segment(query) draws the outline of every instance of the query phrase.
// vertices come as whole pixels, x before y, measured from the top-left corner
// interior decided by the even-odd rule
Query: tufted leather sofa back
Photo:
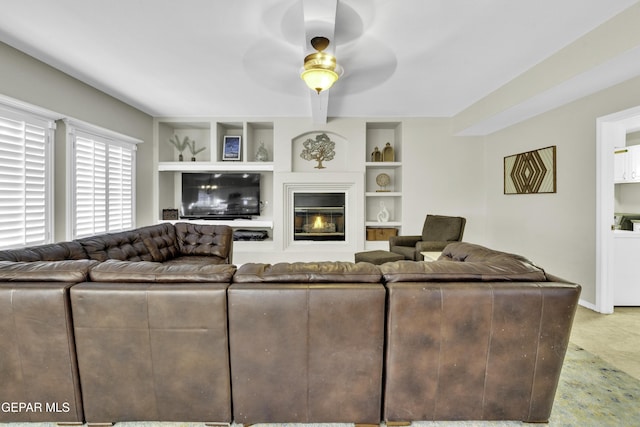
[[[137,230],[114,233],[110,233],[93,236],[76,240],[83,246],[90,259],[101,261],[105,261],[109,259],[114,259],[124,261],[153,261],[153,257],[145,244],[141,233]]]
[[[142,239],[152,258],[152,261],[159,262],[164,262],[173,259],[179,255],[179,247],[178,249],[175,227],[169,223],[161,223],[163,224],[154,225],[140,228],[137,230],[140,234]]]
[[[211,262],[222,263],[231,263],[233,239],[232,229],[228,226],[181,223],[162,223],[121,232],[100,234],[72,241],[41,245],[18,249],[0,251],[0,261],[24,262],[78,260],[87,259],[103,262],[107,260],[165,262],[173,260],[187,263],[190,258],[201,260],[211,257]]]
[[[213,225],[204,225],[185,223],[177,223],[174,225],[176,234],[177,244],[181,255],[198,256],[216,256],[221,258],[230,260],[233,241],[233,233],[231,228],[227,226]]]
[[[88,259],[88,256],[81,244],[77,242],[62,242],[60,243],[47,244],[17,249],[0,251],[0,261],[28,262],[41,261],[52,261],[73,260]]]

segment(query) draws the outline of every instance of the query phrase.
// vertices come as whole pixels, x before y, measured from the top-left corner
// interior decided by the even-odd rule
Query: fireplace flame
[[[320,229],[325,228],[326,225],[321,216],[316,216],[313,225],[312,229]]]

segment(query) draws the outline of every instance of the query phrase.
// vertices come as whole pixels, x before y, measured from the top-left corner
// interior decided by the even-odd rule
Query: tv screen
[[[245,218],[249,219],[260,214],[260,173],[182,173],[182,194],[181,217],[188,219],[228,219]]]

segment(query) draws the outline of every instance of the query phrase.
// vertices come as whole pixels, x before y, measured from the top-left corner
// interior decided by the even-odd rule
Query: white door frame
[[[640,106],[623,111],[597,118],[596,155],[596,291],[595,310],[601,313],[613,313],[614,279],[613,269],[614,255],[614,236],[612,230],[612,226],[614,222],[614,199],[615,195],[614,178],[614,148],[626,145],[626,134],[640,129]]]

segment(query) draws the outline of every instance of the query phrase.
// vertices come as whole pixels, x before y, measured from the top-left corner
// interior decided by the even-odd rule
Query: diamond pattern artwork
[[[553,146],[505,157],[504,160],[504,194],[521,194],[552,193],[556,193],[556,146]]]

